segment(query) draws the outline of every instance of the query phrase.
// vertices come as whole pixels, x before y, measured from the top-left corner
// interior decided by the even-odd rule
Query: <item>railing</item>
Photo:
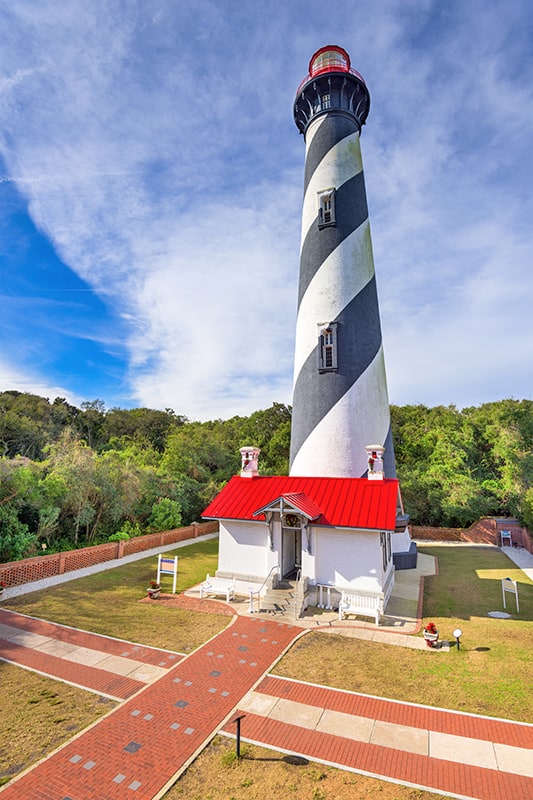
[[[297,611],[298,595],[299,597],[298,585],[301,579],[301,569],[300,567],[297,571],[296,578],[296,588],[294,598],[294,618],[296,619],[298,618]]]
[[[249,589],[249,596],[250,600],[249,611],[250,614],[256,613],[254,606],[254,596],[257,595],[258,599],[258,611],[259,613],[260,598],[260,594],[267,582],[271,576],[275,571],[279,572],[279,565],[274,565],[269,572],[266,577],[262,584],[258,590],[254,590],[252,586]]]
[[[338,591],[334,584],[316,584],[317,596],[317,607],[327,609],[325,610],[330,610],[334,608],[334,604],[331,595],[331,591]]]

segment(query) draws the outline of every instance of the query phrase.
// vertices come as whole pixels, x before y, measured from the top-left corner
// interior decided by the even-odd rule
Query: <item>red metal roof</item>
[[[312,519],[320,512],[316,523],[323,526],[388,530],[395,531],[398,494],[398,483],[397,479],[371,480],[364,478],[327,478],[287,476],[244,478],[235,475],[203,512],[203,517],[218,519],[253,520],[264,519],[264,515],[253,516],[257,512],[266,508],[283,495],[286,502],[291,503],[288,495],[293,495],[294,505]]]

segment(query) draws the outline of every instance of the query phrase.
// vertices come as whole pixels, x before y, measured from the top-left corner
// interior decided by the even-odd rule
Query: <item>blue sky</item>
[[[349,1],[161,0],[18,0],[0,9],[0,390],[15,389],[78,403],[99,398],[108,406],[170,408],[192,419],[226,418],[291,400],[304,157],[304,144],[292,119],[293,98],[314,51],[328,43],[343,45],[370,87],[371,109],[362,144],[391,403],[469,406],[509,397],[532,398],[533,201],[533,11],[529,0],[375,0]]]

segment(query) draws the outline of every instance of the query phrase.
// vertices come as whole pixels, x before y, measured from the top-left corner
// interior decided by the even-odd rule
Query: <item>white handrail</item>
[[[301,579],[301,568],[299,568],[296,575],[296,589],[294,597],[294,617],[296,620],[297,616],[297,607],[298,589],[298,585]]]
[[[251,587],[249,587],[249,594],[250,600],[249,613],[255,613],[254,604],[254,595],[258,595],[258,603],[260,603],[260,593],[266,584],[268,580],[274,571],[279,572],[279,565],[274,565],[269,572],[266,577],[259,589],[255,590]],[[260,610],[258,604],[258,611]]]

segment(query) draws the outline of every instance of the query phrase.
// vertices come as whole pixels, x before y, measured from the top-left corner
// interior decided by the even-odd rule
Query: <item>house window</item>
[[[319,228],[335,225],[335,190],[332,189],[318,193],[319,204],[318,213],[318,224]]]
[[[319,327],[319,345],[318,350],[319,362],[318,367],[320,372],[333,371],[337,369],[337,323],[332,323],[328,325]]]
[[[386,536],[385,532],[380,532],[380,542],[382,558],[382,562],[383,570],[385,571],[387,567],[388,563],[387,555]]]
[[[382,559],[383,569],[386,570],[389,563],[391,559],[391,536],[390,532],[380,532],[380,543],[382,555]]]
[[[331,108],[331,98],[329,93],[327,94],[323,94],[321,98],[321,106],[322,110],[327,110]]]

